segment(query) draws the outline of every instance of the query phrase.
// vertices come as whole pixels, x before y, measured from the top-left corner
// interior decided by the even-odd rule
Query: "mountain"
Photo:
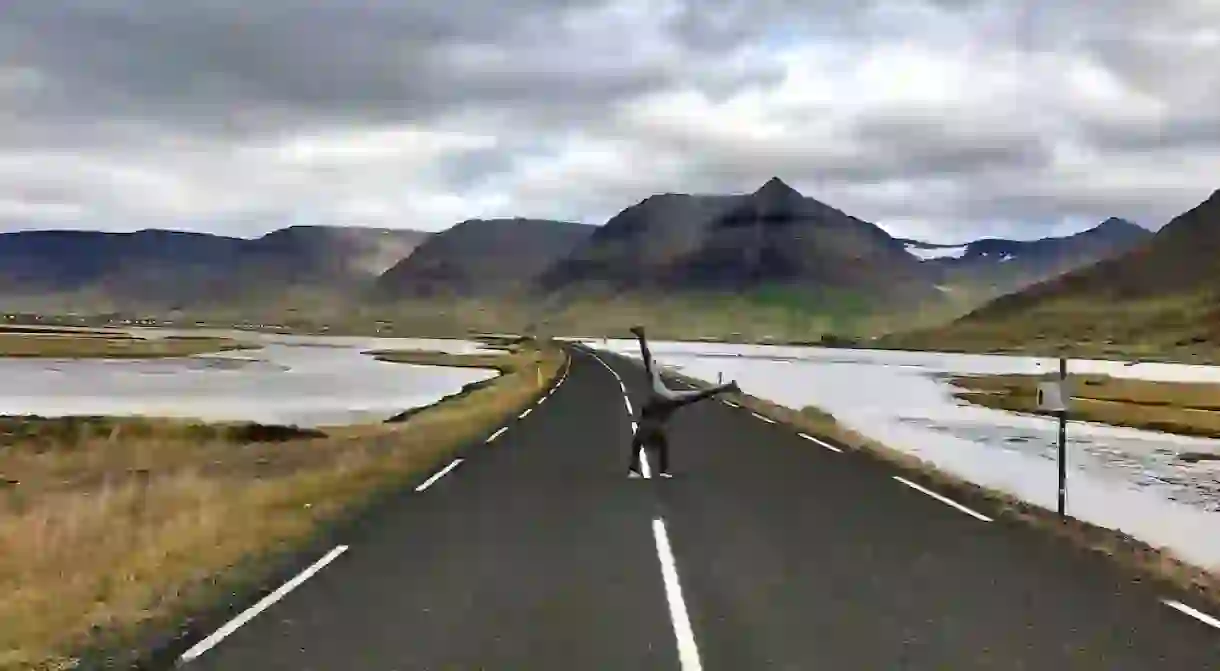
[[[701,195],[667,194],[652,196],[616,215],[568,256],[547,270],[535,283],[538,291],[576,296],[630,292],[645,295],[682,293],[775,296],[807,308],[841,300],[872,303],[935,298],[934,276],[894,238],[880,228],[803,195],[775,177],[753,193],[737,195]]]
[[[294,290],[334,291],[372,281],[378,273],[412,250],[428,234],[407,230],[329,227],[288,227],[253,240],[198,233],[152,229],[126,233],[87,231],[29,231],[0,234],[0,298],[9,309],[57,310],[165,309],[217,305],[239,301],[275,300]]]
[[[566,255],[593,233],[595,227],[578,223],[518,218],[485,220],[475,219],[464,221],[431,237],[410,255],[386,271],[377,279],[373,296],[380,301],[451,296],[472,297],[498,296],[515,293],[550,265]]]
[[[947,326],[918,333],[894,335],[893,341],[930,346],[961,344],[1018,345],[1035,341],[1081,349],[1091,347],[1128,351],[1161,351],[1173,348],[1220,344],[1220,219],[1220,190],[1203,202],[1169,222],[1145,242],[1119,254],[996,299]]]
[[[258,273],[271,273],[285,283],[362,283],[376,278],[402,259],[408,257],[433,234],[411,230],[315,226],[293,226],[274,231],[243,246],[240,261]]]
[[[1052,237],[1029,241],[989,238],[958,245],[940,245],[908,239],[900,239],[908,251],[922,259],[924,264],[935,271],[939,285],[969,290],[973,296],[987,299],[1018,291],[1032,285],[1123,252],[1151,238],[1152,232],[1126,220],[1111,217],[1096,227],[1065,237]]]

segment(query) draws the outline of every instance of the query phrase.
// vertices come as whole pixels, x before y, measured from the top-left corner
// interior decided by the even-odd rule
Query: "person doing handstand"
[[[667,388],[651,355],[642,326],[634,326],[630,330],[638,340],[648,381],[648,394],[639,412],[638,427],[632,439],[629,478],[640,478],[640,452],[648,445],[657,452],[659,459],[659,476],[668,478],[672,477],[669,470],[668,439],[666,433],[666,424],[677,409],[728,391],[741,391],[736,381],[704,390],[679,391]]]

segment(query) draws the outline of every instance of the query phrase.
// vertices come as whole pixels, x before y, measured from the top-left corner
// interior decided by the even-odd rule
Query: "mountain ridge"
[[[894,333],[884,340],[900,346],[929,346],[933,343],[964,348],[1009,346],[1055,348],[1085,351],[1096,356],[1110,351],[1196,354],[1220,344],[1220,248],[1220,189],[1211,196],[1168,222],[1144,242],[1121,253],[1056,276],[977,307],[949,324],[909,333]]]
[[[986,238],[954,246],[895,237],[880,226],[805,195],[775,175],[753,191],[730,194],[655,193],[623,209],[601,225],[519,217],[465,220],[435,234],[401,229],[293,225],[253,238],[157,229],[120,233],[85,231],[34,231],[0,234],[0,300],[23,308],[42,303],[101,309],[288,309],[296,313],[419,314],[412,302],[447,311],[446,304],[494,305],[544,323],[555,314],[598,315],[600,306],[617,305],[646,319],[649,310],[708,312],[724,323],[726,309],[749,321],[766,312],[772,328],[796,331],[871,328],[872,320],[951,319],[993,297],[1095,261],[1151,232],[1115,217],[1073,236],[1027,241]],[[920,258],[954,247],[962,248],[961,258]]]

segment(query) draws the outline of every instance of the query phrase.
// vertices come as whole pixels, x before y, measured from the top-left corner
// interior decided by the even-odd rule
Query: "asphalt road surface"
[[[886,467],[714,399],[678,412],[671,431],[673,479],[628,480],[625,475],[632,416],[646,385],[642,369],[623,358],[575,350],[568,373],[544,401],[438,471],[413,484],[414,491],[344,537],[341,545],[260,603],[186,651],[178,663],[188,669],[287,671],[336,670],[713,670],[1078,669],[1116,671],[1220,669],[1220,623],[1161,590],[1123,576],[1100,558],[1071,550],[1033,530],[990,517],[895,477]]]

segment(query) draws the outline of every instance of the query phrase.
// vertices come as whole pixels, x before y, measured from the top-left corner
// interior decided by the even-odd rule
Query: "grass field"
[[[1075,375],[1068,378],[1073,398],[1069,418],[1133,428],[1220,439],[1220,385],[1201,383],[1179,383],[1118,378],[1102,375]],[[950,381],[961,390],[953,392],[956,397],[986,407],[1033,414],[1049,414],[1036,408],[1036,385],[1047,377],[1035,375],[993,375],[989,376],[957,376]]]
[[[413,414],[409,422],[328,428],[322,431],[251,425],[208,425],[174,420],[89,418],[7,418],[0,421],[0,603],[0,670],[70,668],[74,653],[87,647],[121,647],[142,631],[163,628],[184,613],[211,604],[235,586],[258,578],[277,556],[309,540],[324,525],[357,510],[373,496],[439,464],[457,448],[489,432],[533,398],[557,373],[564,357],[560,349],[524,346],[500,358],[505,374],[453,398]]]

